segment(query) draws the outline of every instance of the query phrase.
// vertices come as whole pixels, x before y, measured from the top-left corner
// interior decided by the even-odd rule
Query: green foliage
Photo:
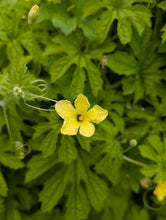
[[[146,176],[150,177],[154,177],[154,180],[155,182],[164,181],[166,180],[165,174],[166,170],[165,165],[166,167],[166,158],[165,153],[166,155],[166,140],[165,136],[162,144],[162,142],[159,137],[160,136],[154,135],[152,135],[148,137],[148,143],[144,145],[139,146],[140,151],[142,156],[151,160],[155,163],[153,164],[149,164],[149,165],[142,168],[142,173]]]
[[[166,0],[144,0],[42,0],[32,1],[14,0],[0,0],[0,7],[0,151],[0,220],[71,220],[104,220],[151,219],[162,220],[166,219],[165,201],[159,202],[153,192],[157,182],[166,182],[166,67],[165,63],[166,55],[166,26],[165,22]],[[64,122],[55,111],[55,104],[60,100],[69,100],[72,104],[79,93],[85,94],[92,106],[96,104],[109,111],[107,118],[99,124],[94,124],[96,133],[91,137],[85,137],[78,133],[76,136],[61,135],[61,129]],[[28,24],[28,13],[34,4],[39,4],[39,14],[36,20],[32,24]],[[148,177],[152,181],[152,185],[146,188],[142,188],[143,181]],[[154,212],[153,207],[164,206]]]
[[[85,79],[86,79],[85,75],[86,71],[88,74],[90,86],[95,97],[102,88],[103,80],[102,80],[100,71],[96,66],[91,60],[93,59],[101,61],[104,53],[112,52],[115,48],[115,44],[111,41],[107,41],[103,44],[99,44],[93,41],[89,42],[83,38],[83,34],[78,30],[74,32],[66,39],[65,35],[59,35],[52,39],[53,43],[49,44],[45,51],[44,55],[46,56],[54,54],[58,54],[59,56],[53,63],[49,70],[51,77],[52,82],[54,82],[64,75],[65,73],[71,65],[76,64],[76,68],[75,68],[73,77],[71,85],[71,96],[76,97],[79,93],[83,93],[84,89]]]
[[[122,44],[126,44],[130,42],[131,41],[132,33],[132,24],[137,29],[140,35],[141,35],[144,30],[146,25],[150,26],[151,25],[150,21],[151,13],[144,5],[137,4],[133,4],[133,3],[138,1],[133,0],[129,0],[125,1],[121,0],[115,1],[117,0],[109,1],[99,1],[95,2],[95,6],[93,0],[90,0],[84,10],[84,16],[88,16],[101,9],[105,8],[108,9],[104,11],[101,15],[97,30],[99,37],[102,41],[106,38],[111,26],[116,18],[117,21],[118,19],[117,29],[117,33]]]

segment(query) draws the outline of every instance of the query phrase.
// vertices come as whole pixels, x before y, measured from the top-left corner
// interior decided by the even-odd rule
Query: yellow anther
[[[83,116],[80,114],[78,114],[77,117],[77,121],[81,122],[82,120],[83,122]]]

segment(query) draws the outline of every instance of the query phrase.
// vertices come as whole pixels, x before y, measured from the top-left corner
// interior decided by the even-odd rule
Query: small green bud
[[[130,145],[131,147],[135,147],[137,145],[137,141],[135,139],[131,139],[133,140],[130,140]]]
[[[39,13],[39,6],[38,5],[34,5],[30,10],[28,14],[28,23],[30,24],[34,23],[37,18],[37,17]]]

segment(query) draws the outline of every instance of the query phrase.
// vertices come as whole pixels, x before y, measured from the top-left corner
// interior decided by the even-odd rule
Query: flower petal
[[[75,106],[78,111],[80,111],[80,113],[86,113],[88,109],[90,106],[90,104],[87,98],[87,97],[82,94],[79,94],[74,102]]]
[[[107,116],[108,115],[108,111],[102,108],[98,105],[94,105],[93,108],[92,108],[88,111],[86,115],[89,120],[90,121],[91,121],[98,124],[99,123],[104,120]]]
[[[84,121],[80,123],[80,127],[79,131],[81,135],[82,134],[84,136],[89,137],[93,135],[95,131],[95,128],[93,124],[87,121]]]
[[[157,196],[158,200],[161,201],[165,198],[163,197],[166,197],[166,181],[163,183],[159,182],[153,193]]]
[[[72,105],[70,101],[66,100],[61,100],[55,104],[55,109],[60,116],[61,118],[65,119],[69,118],[67,119],[72,119],[73,117],[73,119],[77,117],[76,114],[77,116],[77,112]]]
[[[76,135],[80,124],[74,119],[68,119],[64,120],[64,121],[63,125],[61,129],[61,133],[65,135]]]

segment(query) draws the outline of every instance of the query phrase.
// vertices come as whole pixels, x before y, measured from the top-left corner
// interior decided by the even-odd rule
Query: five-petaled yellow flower
[[[153,193],[157,196],[158,200],[160,201],[164,200],[164,199],[166,196],[166,180],[163,184],[161,181],[157,184],[157,186],[154,191]]]
[[[66,100],[61,100],[55,104],[55,109],[60,116],[60,117],[64,119],[64,121],[63,125],[61,129],[61,133],[65,135],[76,135],[79,129],[80,134],[84,136],[89,137],[93,135],[95,131],[95,127],[94,126],[91,122],[96,123],[98,124],[106,118],[108,114],[108,111],[104,109],[97,105],[94,105],[89,111],[90,104],[87,98],[87,97],[82,94],[79,94],[74,102],[75,108],[72,105],[70,101]]]

